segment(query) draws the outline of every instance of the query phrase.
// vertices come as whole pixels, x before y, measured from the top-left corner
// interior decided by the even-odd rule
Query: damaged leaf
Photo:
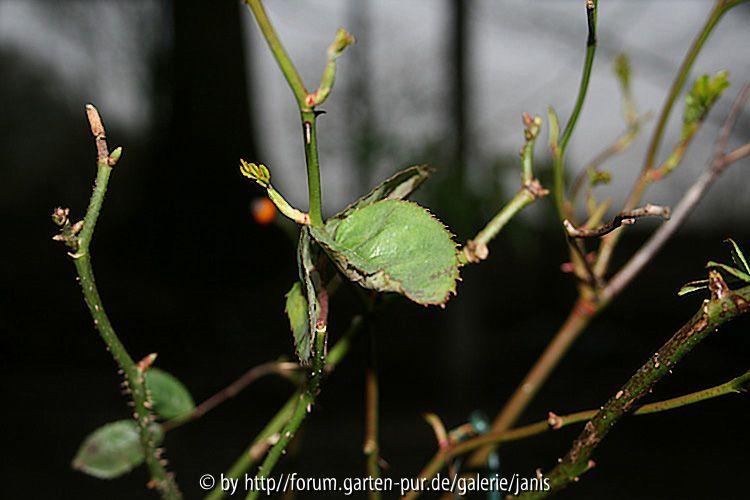
[[[455,291],[459,265],[456,246],[451,235],[442,224],[425,209],[414,203],[387,198],[352,210],[342,218],[326,224],[325,228],[309,227],[310,233],[324,249],[342,273],[365,288],[383,292],[396,292],[422,305],[443,305]]]
[[[356,210],[363,208],[381,200],[388,199],[402,200],[406,198],[427,180],[434,170],[425,165],[413,166],[401,171],[384,181],[373,189],[367,194],[358,199],[339,213],[329,219],[326,223],[326,227],[329,231],[333,231],[338,222],[346,217]]]
[[[121,476],[141,464],[145,458],[138,428],[136,422],[132,420],[121,420],[104,425],[87,436],[77,453],[72,463],[72,467],[98,479],[111,479]],[[163,429],[158,425],[154,423],[152,427],[156,442],[160,442],[163,437]]]

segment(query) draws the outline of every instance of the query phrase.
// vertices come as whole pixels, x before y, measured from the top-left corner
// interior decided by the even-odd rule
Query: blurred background
[[[151,498],[142,468],[115,481],[100,481],[71,470],[70,462],[83,438],[97,426],[128,415],[113,364],[93,328],[63,248],[52,241],[51,209],[61,204],[82,218],[95,171],[95,149],[85,120],[84,103],[95,103],[104,119],[111,147],[123,144],[125,152],[114,173],[93,246],[95,273],[110,317],[134,358],[158,351],[158,365],[181,378],[199,402],[231,382],[251,366],[294,352],[282,300],[296,276],[295,244],[280,226],[255,224],[249,207],[263,192],[238,175],[239,157],[271,166],[275,186],[299,207],[307,207],[303,149],[295,103],[248,11],[236,1],[82,1],[0,0],[0,213],[5,227],[0,298],[0,380],[6,407],[4,489],[10,493],[53,498]],[[448,224],[461,242],[472,236],[518,188],[523,111],[543,115],[551,104],[565,120],[577,93],[586,34],[583,0],[303,1],[267,0],[266,9],[309,88],[316,88],[335,29],[344,26],[359,40],[340,57],[336,85],[318,122],[325,212],[331,215],[397,169],[419,163],[430,163],[438,172],[415,198]],[[550,199],[531,206],[492,243],[489,261],[463,269],[459,293],[444,310],[422,308],[400,299],[375,321],[381,379],[382,453],[394,478],[414,476],[436,449],[435,439],[421,414],[434,411],[452,428],[478,409],[494,416],[562,322],[576,295],[574,278],[559,271],[567,251]],[[676,297],[680,284],[701,277],[706,260],[729,260],[724,238],[731,236],[750,251],[748,160],[725,172],[688,222],[623,295],[585,333],[526,412],[521,423],[601,405],[697,308],[700,297]],[[742,498],[743,489],[732,472],[746,461],[747,401],[737,395],[660,415],[624,420],[595,454],[599,466],[561,498]],[[634,98],[640,112],[657,112],[688,44],[702,25],[711,1],[602,1],[599,18],[599,47],[588,98],[567,159],[571,176],[626,129],[612,61],[620,51],[631,57]],[[199,475],[224,472],[291,392],[287,382],[265,379],[196,422],[169,433],[165,441],[171,466],[188,498],[200,498]],[[328,381],[295,453],[278,468],[318,477],[363,476],[363,346],[359,344]],[[750,6],[744,4],[724,18],[699,58],[692,77],[728,68],[733,85],[718,104],[677,172],[649,191],[646,201],[672,206],[706,166],[716,132],[741,84],[750,79]],[[747,369],[749,319],[741,319],[706,341],[654,390],[659,400],[724,382]],[[508,445],[501,450],[501,474],[530,476],[538,466],[548,470],[569,447],[578,427]],[[639,170],[651,124],[630,150],[607,164],[615,180],[599,191],[619,207]],[[361,307],[349,294],[338,294],[332,305],[331,335],[334,342]],[[627,230],[614,262],[621,265],[660,222],[646,220]],[[544,183],[549,177],[546,130],[537,147],[537,172]],[[738,121],[730,146],[750,139],[750,112]],[[679,137],[681,109],[677,109],[665,140],[667,147]]]

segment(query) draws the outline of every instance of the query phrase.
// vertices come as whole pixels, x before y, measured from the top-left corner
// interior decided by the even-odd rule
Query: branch
[[[225,474],[229,478],[236,479],[242,476],[264,456],[270,447],[277,442],[284,426],[288,423],[301,397],[302,389],[295,392],[271,419],[266,426],[255,438]],[[351,350],[353,340],[359,333],[364,323],[362,315],[358,315],[353,318],[347,331],[330,350],[327,357],[327,363],[324,370],[326,375],[330,374]],[[218,485],[206,496],[204,500],[218,500],[224,497],[225,493]]]
[[[610,301],[620,293],[642,270],[653,258],[680,227],[698,204],[708,189],[733,162],[738,160],[743,156],[729,157],[735,152],[724,154],[733,128],[745,104],[750,96],[750,83],[746,83],[737,95],[717,137],[712,159],[707,170],[702,174],[683,196],[674,209],[670,223],[662,225],[612,278],[602,293],[602,299],[605,303]]]
[[[598,0],[586,0],[587,26],[588,30],[585,59],[577,99],[570,117],[560,138],[559,144],[553,144],[554,196],[559,215],[562,220],[566,217],[564,167],[565,153],[584,103],[588,88],[597,45],[596,34],[596,26],[598,6]]]
[[[436,430],[440,448],[417,478],[412,484],[419,484],[419,479],[428,481],[444,468],[454,459],[488,444],[497,444],[515,441],[552,431],[558,430],[567,426],[587,421],[595,416],[600,410],[587,410],[561,416],[551,412],[546,420],[534,423],[503,432],[491,432],[457,443],[451,444],[437,432],[442,424],[436,416],[430,414],[428,421]],[[666,400],[644,405],[633,411],[633,415],[646,415],[675,409],[711,399],[734,393],[746,392],[750,383],[750,370],[746,373],[723,384],[699,391]],[[419,492],[411,491],[403,499],[413,499],[419,497]]]
[[[563,224],[569,236],[573,238],[597,238],[607,234],[624,225],[633,225],[639,218],[648,217],[661,217],[668,221],[671,212],[669,207],[647,204],[644,207],[622,212],[614,217],[610,223],[605,224],[593,229],[579,228],[575,228],[569,220],[564,220]]]
[[[649,240],[609,282],[597,297],[581,294],[571,310],[568,317],[547,347],[498,414],[493,422],[492,431],[501,432],[511,428],[577,338],[587,327],[591,320],[609,304],[632,280],[674,234],[718,177],[723,173],[727,166],[721,159],[723,149],[726,145],[731,130],[745,102],[750,96],[750,84],[746,84],[736,99],[719,134],[711,166],[685,194],[675,208],[669,223],[661,225]],[[474,467],[481,466],[491,451],[492,447],[485,447],[475,453],[470,459],[469,464]]]
[[[692,69],[694,63],[705,43],[724,14],[741,2],[737,1],[717,0],[715,5],[709,13],[705,23],[698,35],[693,42],[682,62],[668,94],[656,123],[648,148],[641,173],[625,203],[623,210],[629,210],[635,208],[639,203],[646,189],[652,180],[652,173],[667,124],[675,103]],[[614,233],[602,241],[598,253],[598,258],[594,269],[598,276],[604,277],[619,239],[619,233]]]
[[[53,221],[61,227],[61,232],[54,239],[64,242],[74,253],[69,253],[73,259],[85,300],[96,328],[118,366],[124,378],[126,387],[133,399],[133,417],[137,423],[146,463],[150,472],[151,478],[149,485],[155,487],[164,499],[178,499],[182,497],[172,475],[166,471],[162,451],[157,448],[151,425],[154,421],[148,392],[145,383],[145,374],[148,364],[136,365],[117,335],[106,313],[95,282],[89,248],[107,189],[110,174],[120,157],[122,149],[118,148],[110,153],[106,139],[106,132],[96,108],[89,104],[86,109],[88,119],[97,150],[97,176],[88,208],[84,220],[71,225],[67,217],[70,212],[66,209],[57,209],[53,215]]]
[[[202,417],[207,413],[226,401],[234,397],[254,382],[262,377],[275,374],[288,379],[294,382],[298,382],[298,377],[300,370],[299,363],[289,362],[272,361],[253,367],[232,383],[198,405],[189,413],[166,422],[162,426],[163,430],[167,432]]]
[[[521,150],[522,168],[522,185],[518,192],[488,223],[473,239],[469,240],[459,255],[461,264],[477,263],[487,258],[489,254],[488,244],[504,227],[510,220],[527,206],[536,200],[545,196],[549,193],[539,182],[533,174],[534,150],[535,142],[541,129],[541,118],[537,116],[533,118],[525,112],[523,116],[525,142]]]
[[[256,476],[261,479],[268,478],[281,457],[299,429],[307,415],[312,409],[320,389],[320,384],[323,377],[325,364],[326,339],[327,333],[325,324],[318,324],[316,329],[314,340],[315,346],[315,355],[312,362],[312,366],[306,387],[300,393],[295,407],[288,421],[282,429],[277,440],[273,445],[266,456]],[[261,492],[260,488],[249,492],[246,498],[250,500],[257,500]]]
[[[596,414],[586,425],[567,454],[548,476],[552,490],[545,492],[531,492],[524,494],[520,498],[541,498],[570,484],[591,467],[590,459],[594,451],[618,421],[625,415],[631,412],[638,401],[648,394],[657,383],[676,366],[680,360],[720,326],[750,311],[750,286],[734,291],[729,290],[718,272],[713,270],[709,272],[711,284],[711,298],[704,301],[698,312],[664,344]],[[673,401],[665,404],[668,408],[674,405]],[[689,397],[687,403],[691,402]]]

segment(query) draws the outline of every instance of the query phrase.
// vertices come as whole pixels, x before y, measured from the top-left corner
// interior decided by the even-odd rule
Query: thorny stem
[[[301,394],[301,389],[296,391],[258,434],[248,447],[226,473],[226,477],[236,479],[240,477],[244,474],[261,459],[283,427],[289,420]],[[205,498],[205,500],[219,500],[225,497],[225,492],[218,484]]]
[[[568,318],[494,420],[492,427],[492,432],[502,432],[508,430],[518,419],[578,336],[586,329],[593,317],[603,310],[635,277],[677,230],[705,194],[708,189],[728,166],[724,152],[732,128],[744,103],[750,96],[750,85],[745,85],[735,100],[718,137],[711,166],[685,194],[673,211],[670,222],[661,226],[648,241],[607,285],[599,294],[596,301],[582,294],[572,308]],[[474,467],[482,466],[493,447],[485,447],[471,456],[469,464]]]
[[[730,290],[717,271],[709,271],[711,298],[704,301],[699,311],[638,370],[586,425],[563,460],[546,476],[550,479],[551,490],[547,492],[529,492],[519,498],[542,498],[554,491],[562,488],[574,481],[592,466],[590,458],[596,448],[620,419],[632,410],[639,400],[648,394],[657,383],[674,368],[680,360],[720,326],[750,311],[750,286],[734,291]]]
[[[310,210],[309,212],[310,218],[311,225],[322,226],[323,222],[322,215],[322,204],[317,140],[316,125],[316,111],[302,111],[303,138],[308,177],[308,187]]]
[[[244,0],[253,14],[269,46],[296,99],[301,115],[308,179],[309,209],[310,221],[312,225],[319,226],[323,224],[322,215],[322,202],[316,132],[316,119],[317,113],[314,109],[318,93],[310,94],[306,89],[300,76],[282,45],[270,21],[260,0]],[[332,68],[327,68],[323,79],[324,85],[328,86],[320,96],[323,100],[327,96],[333,83],[333,71],[335,71],[335,62]],[[341,49],[347,45],[352,42],[347,42]]]
[[[308,178],[309,208],[310,223],[315,226],[322,226],[322,203],[316,128],[316,113],[313,106],[326,98],[332,85],[335,74],[335,59],[346,46],[354,41],[346,32],[340,31],[334,43],[329,49],[329,64],[326,68],[322,81],[322,88],[311,95],[306,89],[290,58],[284,49],[264,9],[260,0],[246,0],[268,44],[295,96],[301,115],[302,128]],[[289,443],[301,425],[316,399],[325,368],[326,344],[326,323],[318,319],[314,341],[315,351],[307,384],[301,393],[294,411],[282,430],[280,438],[273,446],[266,457],[258,474],[259,477],[268,477]],[[249,499],[257,498],[259,491],[254,491],[247,495]]]
[[[289,421],[301,397],[302,389],[295,392],[275,415],[230,468],[225,476],[237,479],[244,474],[262,458],[282,429]],[[364,322],[362,316],[358,315],[353,318],[347,331],[329,351],[325,368],[325,373],[330,374],[349,352],[355,337],[359,334]],[[224,493],[218,486],[206,496],[204,500],[217,500],[224,497]]]
[[[488,444],[500,444],[520,440],[578,423],[587,421],[595,416],[600,410],[587,410],[561,416],[550,412],[548,419],[502,432],[491,432],[453,444],[446,444],[440,449],[420,473],[418,478],[429,480],[456,458]],[[675,409],[711,399],[734,393],[746,392],[750,383],[750,370],[745,373],[723,384],[666,400],[643,405],[634,411],[632,415],[646,415]],[[420,493],[413,491],[404,496],[404,500],[417,498]]]
[[[566,218],[565,194],[564,163],[566,149],[571,138],[584,103],[588,88],[597,46],[596,33],[596,24],[598,8],[598,0],[587,0],[586,8],[588,32],[585,59],[577,99],[570,117],[561,136],[559,145],[554,151],[554,196],[560,219]]]
[[[745,0],[737,1],[717,0],[709,14],[704,25],[692,44],[680,66],[660,113],[648,147],[641,174],[635,184],[622,210],[630,210],[637,206],[651,180],[651,172],[655,165],[657,156],[665,131],[670,116],[678,96],[683,88],[698,55],[712,32],[724,14],[732,8]],[[615,233],[602,240],[594,269],[597,275],[603,277],[606,272],[615,248],[619,240],[620,233]]]
[[[133,400],[133,417],[138,425],[141,443],[144,449],[145,460],[151,475],[151,485],[156,488],[164,499],[172,500],[183,498],[172,475],[166,471],[162,457],[162,451],[157,448],[151,425],[154,420],[145,381],[146,367],[137,366],[118,337],[106,313],[95,282],[89,248],[107,189],[109,177],[117,159],[108,149],[105,130],[95,106],[87,105],[86,110],[97,147],[97,176],[88,208],[84,220],[84,226],[77,240],[77,251],[72,255],[86,304],[93,319],[96,328],[122,373]]]
[[[306,387],[300,392],[296,406],[289,419],[281,430],[277,441],[272,447],[266,456],[256,476],[260,478],[267,478],[296,434],[316,400],[320,387],[320,383],[324,375],[326,342],[326,326],[321,324],[315,333],[315,355],[312,362],[312,367]],[[260,496],[261,490],[252,490],[247,496],[247,500],[255,500]]]

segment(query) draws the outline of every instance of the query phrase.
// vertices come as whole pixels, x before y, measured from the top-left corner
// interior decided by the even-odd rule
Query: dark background
[[[264,158],[256,129],[263,124],[253,113],[258,98],[248,78],[240,17],[249,15],[234,2],[214,2],[210,11],[197,2],[164,2],[170,42],[148,55],[153,117],[149,130],[137,133],[109,125],[110,146],[124,144],[125,152],[113,175],[92,248],[97,282],[113,323],[134,358],[157,351],[158,365],[179,377],[200,402],[253,366],[293,351],[282,298],[295,278],[295,245],[276,225],[260,226],[251,221],[249,205],[261,192],[238,176],[237,158]],[[94,172],[95,149],[86,124],[83,105],[71,106],[61,96],[65,89],[24,54],[0,45],[0,108],[2,112],[0,204],[4,252],[0,304],[5,467],[4,491],[32,498],[154,498],[144,488],[148,475],[143,467],[115,481],[101,481],[71,470],[70,462],[83,438],[97,426],[129,415],[114,366],[92,326],[64,249],[52,241],[51,209],[63,203],[79,218],[84,213]],[[461,424],[474,409],[494,415],[561,323],[575,297],[575,282],[558,268],[566,258],[563,239],[549,199],[532,207],[524,221],[512,223],[492,245],[489,261],[463,269],[459,293],[444,310],[423,308],[399,299],[375,320],[381,377],[382,453],[394,478],[413,477],[436,450],[435,439],[420,414],[434,411],[451,427]],[[619,299],[586,331],[525,413],[521,423],[601,405],[697,308],[701,297],[676,297],[680,284],[701,276],[705,260],[729,258],[723,239],[730,235],[750,249],[750,232],[746,223],[717,217],[714,225],[679,233]],[[743,498],[744,482],[737,474],[747,463],[747,400],[737,395],[662,414],[624,420],[594,455],[599,466],[560,496],[564,498]],[[464,187],[466,119],[465,27],[463,7],[452,3],[454,17],[447,34],[445,61],[455,78],[444,112],[451,131],[434,144],[413,145],[415,156],[398,160],[403,164],[429,162],[440,171],[417,198],[451,226],[461,242],[472,235],[511,192]],[[265,379],[201,419],[166,436],[167,455],[187,498],[199,498],[198,477],[225,471],[292,391],[284,381]],[[284,459],[276,471],[292,469],[309,476],[363,476],[363,347],[360,341],[324,386],[319,405],[306,422],[297,453]],[[727,381],[747,369],[749,319],[740,319],[709,338],[655,389],[653,398],[662,399]],[[548,471],[579,431],[578,426],[507,445],[501,449],[502,475],[532,476],[538,466]],[[361,116],[375,105],[353,92],[341,108],[364,110],[350,119],[363,172],[384,145],[374,143]],[[332,301],[331,337],[334,342],[360,307],[353,293],[341,293]],[[628,229],[614,261],[620,265],[657,224],[650,221]],[[517,169],[512,150],[493,168]],[[747,139],[747,120],[736,133]],[[321,137],[326,133],[325,116],[321,118]],[[107,125],[107,109],[99,107]]]

